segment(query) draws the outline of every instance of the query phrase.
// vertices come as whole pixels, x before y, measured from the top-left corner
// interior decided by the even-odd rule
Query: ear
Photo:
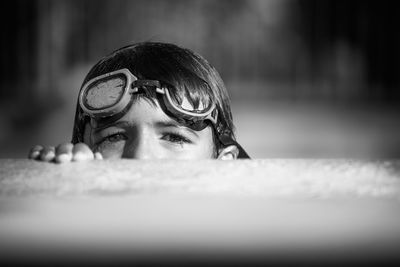
[[[219,151],[219,154],[217,159],[224,160],[233,160],[237,159],[238,155],[239,155],[239,151],[238,147],[234,145],[230,145],[230,146],[223,148]]]

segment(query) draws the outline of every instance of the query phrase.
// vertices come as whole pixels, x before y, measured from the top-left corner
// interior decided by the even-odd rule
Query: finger
[[[29,159],[37,159],[39,157],[40,153],[43,148],[43,146],[39,145],[37,145],[32,148],[31,149],[28,156]]]
[[[72,152],[73,148],[73,144],[71,143],[63,143],[65,144],[60,144],[56,149],[55,162],[58,163],[63,163],[72,161],[73,154]]]
[[[99,152],[95,152],[94,155],[95,160],[102,160],[103,158],[102,154]]]
[[[75,144],[72,150],[73,157],[72,160],[75,161],[79,161],[92,160],[94,159],[94,155],[90,148],[85,144],[83,143],[77,143],[79,144]]]
[[[41,150],[39,159],[42,161],[44,161],[48,162],[54,160],[55,156],[55,148],[51,146],[47,146],[49,147],[45,147]]]

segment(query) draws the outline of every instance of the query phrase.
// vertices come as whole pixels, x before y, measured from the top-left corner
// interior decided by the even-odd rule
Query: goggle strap
[[[239,143],[228,135],[227,134],[223,134],[217,137],[219,138],[219,139],[222,144],[226,147],[232,145],[234,145],[238,148],[239,152],[238,159],[250,159],[250,157],[248,154]]]

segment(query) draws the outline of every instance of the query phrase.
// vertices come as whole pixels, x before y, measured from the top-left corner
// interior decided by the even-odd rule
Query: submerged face
[[[145,98],[137,98],[125,115],[105,128],[97,130],[86,127],[85,139],[84,142],[90,146],[92,150],[102,153],[104,158],[122,158],[145,159],[209,159],[214,157],[214,153],[213,132],[210,126],[200,131],[195,131],[180,124],[165,114],[156,100],[154,104]]]

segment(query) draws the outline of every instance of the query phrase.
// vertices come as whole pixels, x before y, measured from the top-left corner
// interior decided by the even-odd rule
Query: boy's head
[[[234,128],[228,95],[224,84],[218,73],[205,59],[191,51],[172,44],[147,42],[135,44],[121,48],[99,61],[90,71],[84,80],[76,113],[72,143],[84,142],[93,149],[111,157],[125,157],[142,158],[138,154],[140,149],[149,150],[149,158],[236,158],[239,153],[246,154],[235,141]],[[88,106],[91,102],[97,103],[95,107]],[[110,99],[119,99],[109,103]],[[124,93],[123,89],[130,90]]]

